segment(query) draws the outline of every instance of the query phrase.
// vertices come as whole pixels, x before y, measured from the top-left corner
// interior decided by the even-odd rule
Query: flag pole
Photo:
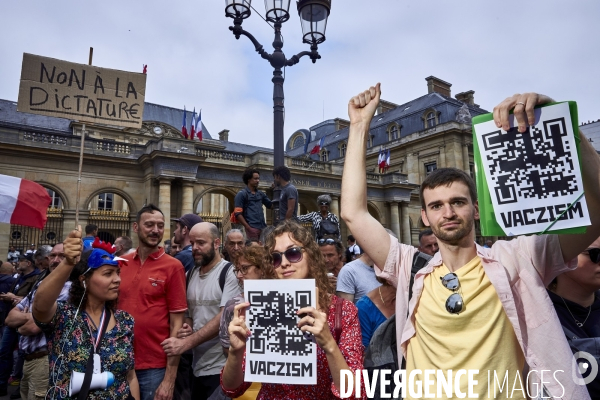
[[[82,126],[81,141],[80,147],[79,164],[77,187],[76,205],[75,206],[76,210],[75,217],[75,228],[79,227],[79,212],[80,192],[81,186],[82,166],[83,162],[84,146],[86,126],[85,121]],[[89,60],[88,64],[91,66],[92,65],[93,51],[93,47],[90,47],[89,56]]]

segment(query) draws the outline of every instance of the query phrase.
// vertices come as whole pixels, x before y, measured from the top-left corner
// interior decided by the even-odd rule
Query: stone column
[[[158,206],[164,214],[165,221],[163,241],[166,240],[171,239],[171,220],[171,179],[161,178],[159,180],[159,197]]]
[[[202,198],[203,205],[202,208],[202,213],[205,214],[210,214],[211,206],[212,205],[211,198],[211,194],[205,194]]]
[[[338,217],[338,220],[340,218],[339,201],[339,196],[331,196],[332,200],[332,202],[330,206],[330,212],[334,214]]]
[[[401,209],[401,214],[402,220],[401,224],[402,228],[402,241],[400,242],[407,244],[412,245],[412,237],[410,229],[410,225],[408,211],[408,203],[403,202],[400,203]]]
[[[11,225],[7,223],[0,223],[0,249],[3,249],[3,254],[4,252],[2,259],[6,261],[7,254],[9,250],[10,242],[10,232],[11,234],[10,227]]]
[[[395,233],[398,238],[399,241],[401,241],[400,220],[398,205],[398,202],[390,202],[390,207],[391,225],[391,230]]]
[[[418,156],[416,153],[408,152],[407,155],[407,159],[406,172],[408,176],[408,182],[416,184],[420,184],[419,173],[419,169]]]
[[[468,173],[469,173],[470,170],[469,165],[469,160],[468,143],[464,143],[462,147],[463,159],[463,166],[464,166],[463,170]]]
[[[183,190],[181,210],[182,210],[182,215],[189,213],[194,213],[193,204],[193,184],[190,182],[184,182],[182,190]]]
[[[445,146],[440,146],[439,149],[440,154],[439,157],[440,165],[437,167],[440,168],[445,168],[446,166],[446,161]]]

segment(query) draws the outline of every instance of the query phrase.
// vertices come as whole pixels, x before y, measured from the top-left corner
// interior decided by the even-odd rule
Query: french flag
[[[194,109],[192,116],[191,127],[190,139],[193,141],[195,136],[195,125],[196,121],[195,110],[195,106]]]
[[[196,121],[196,134],[198,138],[199,142],[203,140],[203,136],[201,118],[201,109],[200,109],[197,120]]]
[[[183,119],[182,124],[182,135],[187,139],[189,138],[187,130],[186,117],[186,110],[184,105]]]
[[[390,153],[390,149],[388,149],[387,152],[387,154],[385,158],[385,169],[386,173],[387,171],[390,167],[390,161],[391,157]]]
[[[314,146],[310,153],[311,155],[319,153],[324,144],[325,135],[320,140],[318,144]]]
[[[385,155],[385,151],[382,151],[384,150],[380,148],[378,159],[378,164],[379,172],[381,173],[384,171],[386,159]]]
[[[28,226],[43,229],[47,220],[47,209],[50,204],[51,199],[44,187],[32,181],[10,176],[0,175],[0,222]]]

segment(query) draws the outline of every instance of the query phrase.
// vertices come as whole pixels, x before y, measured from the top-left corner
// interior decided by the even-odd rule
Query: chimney
[[[435,92],[448,97],[451,97],[451,89],[449,88],[453,85],[434,76],[430,76],[426,78],[428,89],[428,93],[432,93]]]
[[[469,91],[460,93],[455,96],[456,99],[461,102],[470,105],[474,105],[474,92],[475,91],[471,90]]]
[[[221,141],[228,142],[229,130],[226,130],[226,129],[219,132],[219,140]]]

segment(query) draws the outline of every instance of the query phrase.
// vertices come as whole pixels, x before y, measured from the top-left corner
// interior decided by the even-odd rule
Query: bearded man
[[[218,229],[213,223],[201,222],[193,226],[189,234],[195,265],[188,280],[187,297],[189,313],[186,323],[193,327],[193,333],[183,338],[169,338],[162,343],[166,355],[178,355],[193,348],[193,359],[194,379],[192,383],[192,399],[207,399],[220,385],[220,371],[224,366],[226,360],[222,350],[218,336],[221,314],[226,303],[241,292],[239,287],[231,263],[223,259],[219,251],[221,243]]]

